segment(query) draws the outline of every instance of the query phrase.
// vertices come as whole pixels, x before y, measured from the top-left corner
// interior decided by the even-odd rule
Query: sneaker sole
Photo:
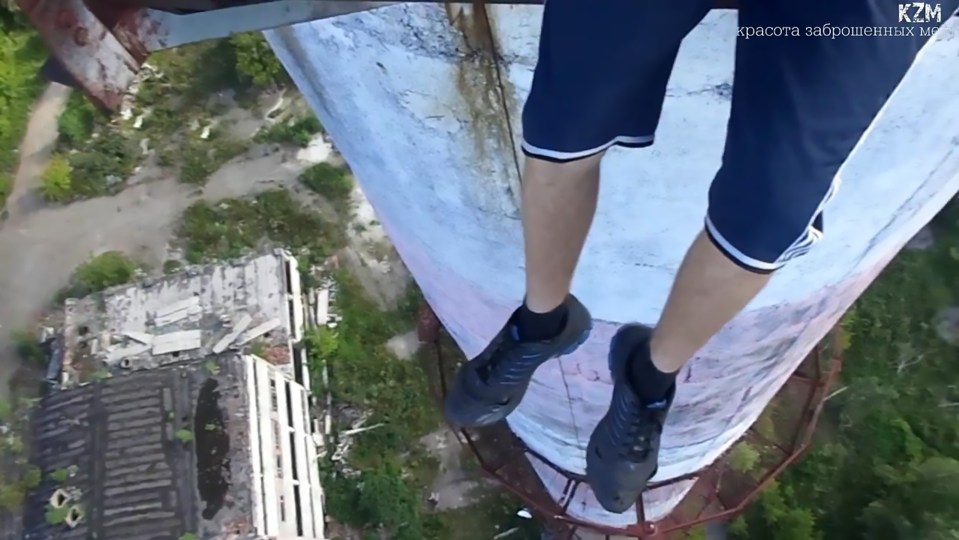
[[[504,419],[518,407],[532,379],[532,377],[523,387],[519,398],[495,410],[470,421],[456,420],[457,414],[451,409],[449,400],[444,400],[444,415],[449,423],[460,428],[471,428],[488,426],[496,423]],[[587,341],[592,332],[592,322],[574,343],[562,351],[556,356],[550,359],[562,357],[573,353]],[[460,397],[460,405],[464,399],[472,402],[464,408],[479,408],[484,406],[475,402],[468,397]],[[550,360],[545,360],[544,364]]]

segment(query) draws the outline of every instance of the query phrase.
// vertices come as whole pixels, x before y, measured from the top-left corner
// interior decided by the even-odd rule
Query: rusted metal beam
[[[82,0],[17,0],[21,9],[37,30],[61,68],[60,76],[67,75],[100,107],[115,111],[120,105],[124,94],[133,81],[142,64],[98,17],[87,6]]]
[[[16,0],[46,43],[52,55],[40,73],[52,80],[79,88],[99,107],[113,111],[118,110],[125,94],[150,53],[193,43],[226,37],[238,33],[264,30],[370,10],[398,3],[360,0]],[[483,0],[483,4],[520,5],[540,4],[543,0]],[[732,7],[735,0],[714,0],[715,8]],[[435,0],[412,0],[412,3],[442,3]]]

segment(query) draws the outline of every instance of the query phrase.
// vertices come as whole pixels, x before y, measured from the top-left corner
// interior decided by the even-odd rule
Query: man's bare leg
[[[526,259],[527,296],[524,304],[517,309],[485,350],[459,369],[444,404],[446,418],[460,427],[487,425],[503,419],[518,406],[537,367],[548,360],[569,353],[585,341],[591,328],[591,318],[588,311],[569,291],[572,278],[595,213],[598,192],[600,153],[585,158],[559,163],[528,157],[525,166],[522,203]]]
[[[771,273],[760,273],[749,271],[734,263],[716,247],[703,231],[698,235],[689,249],[680,267],[661,317],[650,342],[651,357],[656,368],[665,373],[676,373],[714,335],[749,303],[765,286],[771,277]]]
[[[556,163],[529,157],[526,160],[523,180],[522,207],[526,264],[526,307],[534,313],[546,313],[560,306],[569,294],[571,281],[595,213],[599,186],[599,167],[602,154],[571,162]]]

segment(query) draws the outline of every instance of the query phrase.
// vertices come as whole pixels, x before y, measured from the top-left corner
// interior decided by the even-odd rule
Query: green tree
[[[903,472],[896,469],[885,471],[888,476],[894,477],[885,496],[869,504],[862,513],[861,520],[868,538],[878,540],[904,540],[916,538],[942,540],[952,540],[959,537],[959,466],[959,461],[950,458],[933,457]]]
[[[248,32],[234,35],[230,39],[230,43],[234,50],[236,61],[236,70],[239,75],[256,86],[267,86],[279,84],[285,76],[285,70],[260,32]]]
[[[41,178],[40,190],[44,199],[54,202],[65,202],[69,200],[73,197],[72,186],[72,175],[73,169],[68,159],[64,156],[60,154],[53,154]]]

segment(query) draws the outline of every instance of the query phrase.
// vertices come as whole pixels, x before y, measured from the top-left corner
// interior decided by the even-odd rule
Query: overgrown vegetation
[[[38,335],[34,332],[21,330],[13,333],[12,339],[14,345],[14,349],[20,359],[28,365],[39,366],[45,366],[47,361],[47,357],[38,341]]]
[[[366,425],[380,424],[384,426],[357,435],[348,458],[351,467],[358,471],[358,477],[348,477],[337,472],[330,463],[323,468],[328,511],[338,521],[360,529],[370,536],[378,533],[395,540],[487,540],[508,526],[521,526],[521,533],[510,537],[523,540],[540,537],[536,525],[515,515],[517,502],[498,493],[492,493],[466,509],[448,512],[434,512],[427,509],[426,501],[431,483],[437,472],[437,463],[426,452],[419,441],[422,436],[436,429],[442,423],[429,392],[426,359],[398,360],[386,349],[385,344],[392,336],[410,329],[421,297],[413,285],[405,301],[394,311],[382,312],[366,297],[357,281],[346,272],[335,274],[337,286],[336,310],[342,318],[335,330],[320,326],[307,336],[315,391],[325,392],[320,375],[326,365],[330,373],[330,389],[337,404],[372,414]]]
[[[321,260],[345,244],[345,236],[340,227],[294,199],[287,190],[279,189],[262,193],[251,199],[229,199],[214,205],[201,201],[193,204],[185,212],[177,234],[184,251],[186,260],[191,264],[234,258],[265,244],[283,245],[307,256],[307,260]]]
[[[211,96],[227,91],[233,92],[240,101],[247,101],[252,95],[250,91],[258,88],[286,82],[285,72],[259,32],[234,35],[230,38],[205,42],[163,51],[150,57],[150,64],[156,67],[156,76],[143,84],[137,96],[138,112],[148,112],[144,122],[145,129],[154,134],[170,134],[182,127],[185,118],[201,119],[214,110],[208,110]]]
[[[19,512],[23,505],[24,499],[28,491],[38,486],[42,479],[41,471],[28,463],[28,451],[24,438],[27,432],[29,413],[33,401],[21,399],[13,402],[0,399],[0,451],[0,512]]]
[[[337,167],[325,162],[321,162],[314,165],[304,171],[298,179],[312,191],[324,197],[331,202],[339,206],[349,204],[353,186],[353,181],[351,175],[346,169]]]
[[[255,142],[262,143],[289,144],[305,148],[316,134],[320,133],[324,130],[318,119],[312,115],[301,118],[295,118],[282,122],[278,122],[257,133],[254,138]]]
[[[247,145],[220,133],[205,141],[191,134],[181,137],[172,136],[184,128],[184,118],[203,119],[216,110],[207,110],[210,95],[227,90],[235,90],[241,99],[249,98],[251,90],[288,84],[288,76],[259,31],[166,51],[151,56],[150,63],[158,67],[158,76],[143,83],[138,94],[135,115],[144,114],[142,133],[127,122],[101,114],[78,91],[72,94],[58,122],[60,136],[58,153],[43,180],[40,193],[51,202],[64,203],[79,199],[107,195],[121,189],[140,160],[139,133],[148,136],[161,155],[173,156],[180,179],[186,183],[201,184],[220,166],[243,151]],[[36,74],[47,53],[41,42],[16,9],[0,7],[0,210],[13,188],[13,176],[18,160],[17,149],[25,129],[31,104],[45,85]],[[267,138],[300,144],[305,133],[316,133],[320,128],[315,119],[305,119],[271,133]]]
[[[36,73],[45,57],[44,47],[20,17],[5,9],[0,8],[0,212],[13,188],[13,177],[19,158],[17,150],[25,130],[32,102],[36,99],[44,85]]]
[[[241,80],[258,87],[275,86],[288,82],[287,73],[260,32],[250,32],[234,35],[229,39],[229,43],[233,50],[235,59],[235,68]]]
[[[212,174],[233,158],[238,156],[247,150],[248,145],[231,137],[226,133],[211,129],[209,136],[205,139],[188,134],[183,136],[178,145],[167,148],[160,156],[161,165],[172,167],[177,170],[179,180],[184,183],[193,184],[204,184]]]
[[[384,346],[393,335],[408,331],[414,323],[417,293],[412,287],[408,301],[394,312],[380,312],[374,303],[365,296],[361,287],[349,274],[342,272],[335,275],[338,286],[336,309],[343,318],[335,329],[318,327],[307,338],[312,361],[318,366],[312,372],[319,376],[322,364],[329,366],[331,390],[335,400],[372,413],[369,423],[385,422],[385,426],[360,435],[351,457],[352,463],[373,468],[393,455],[407,451],[417,439],[438,426],[441,421],[430,398],[426,374],[418,362],[397,360]]]
[[[103,113],[97,111],[90,101],[80,92],[72,92],[62,113],[58,119],[59,143],[71,148],[78,148],[87,143],[93,134],[97,123],[105,120]]]
[[[805,459],[787,471],[776,485],[765,492],[733,530],[737,538],[913,540],[945,540],[959,537],[959,387],[956,383],[956,362],[959,351],[938,337],[934,322],[940,309],[956,304],[959,292],[959,208],[955,202],[932,223],[938,240],[933,250],[901,253],[842,321],[848,340],[841,384],[848,388],[827,403],[819,442]]]
[[[286,79],[281,66],[259,33],[251,33],[161,52],[151,57],[150,63],[156,65],[157,71],[143,82],[137,95],[134,117],[142,129],[131,122],[105,116],[98,111],[78,92],[72,95],[59,121],[61,154],[54,163],[56,167],[45,177],[41,192],[48,201],[61,202],[110,194],[122,188],[140,160],[140,140],[145,137],[159,154],[160,164],[174,169],[182,182],[201,185],[221,166],[246,150],[247,144],[231,137],[223,130],[211,129],[208,137],[200,137],[201,128],[216,111],[210,107],[210,95],[233,89],[242,95],[258,87],[283,83]],[[198,121],[201,127],[185,122],[184,118]]]
[[[135,278],[140,267],[138,263],[122,253],[115,251],[108,251],[94,257],[78,266],[72,275],[70,285],[58,294],[58,299],[62,300],[68,298],[81,297],[98,292],[114,286],[132,282]]]
[[[40,192],[45,199],[52,202],[65,203],[75,200],[108,195],[122,189],[126,181],[140,161],[141,155],[135,130],[115,117],[111,117],[98,110],[79,92],[73,92],[68,99],[65,109],[58,120],[59,139],[57,152],[53,156],[41,181]]]

